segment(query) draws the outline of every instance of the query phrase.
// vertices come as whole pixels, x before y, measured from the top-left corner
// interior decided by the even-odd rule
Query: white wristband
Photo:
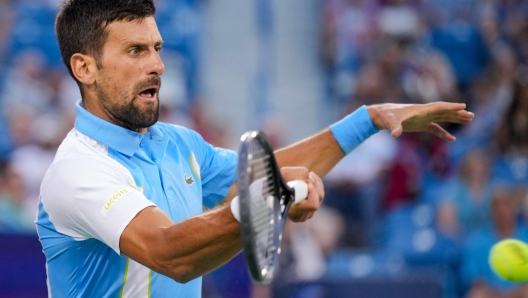
[[[233,214],[233,215],[240,223],[240,208],[239,197],[237,196],[234,198],[233,198],[230,204],[231,210]]]

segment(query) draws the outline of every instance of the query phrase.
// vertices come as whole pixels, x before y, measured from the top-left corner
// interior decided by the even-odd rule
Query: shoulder
[[[125,180],[129,174],[128,170],[108,155],[108,148],[104,145],[73,129],[67,136],[58,149],[56,155],[45,176],[42,184],[43,188],[49,185],[59,184],[63,187],[67,187],[76,184],[82,184],[87,181],[94,181],[99,180],[109,175],[116,176],[120,176]]]
[[[162,131],[163,134],[170,139],[178,141],[206,143],[202,136],[197,132],[189,128],[183,126],[161,122],[157,122],[155,126]]]

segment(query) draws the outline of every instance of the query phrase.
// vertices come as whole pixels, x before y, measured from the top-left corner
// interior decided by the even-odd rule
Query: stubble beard
[[[136,105],[139,98],[139,92],[150,86],[157,85],[160,87],[161,83],[160,78],[156,77],[137,84],[132,92],[128,94],[124,91],[117,91],[117,84],[113,84],[113,87],[99,86],[97,89],[99,103],[104,111],[106,113],[113,123],[134,131],[139,131],[144,128],[147,128],[155,124],[159,118],[159,87],[157,92],[155,101],[149,103],[145,103],[142,107]],[[113,88],[116,92],[113,93],[118,95],[112,101],[112,96],[108,94],[109,88]]]

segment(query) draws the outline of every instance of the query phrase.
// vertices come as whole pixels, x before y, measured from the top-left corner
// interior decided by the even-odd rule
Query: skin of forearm
[[[207,273],[224,264],[241,251],[242,247],[239,232],[239,225],[232,215],[222,213],[231,212],[227,204],[236,192],[236,184],[230,188],[229,194],[216,209],[190,219],[166,229],[167,247],[177,247],[181,240],[182,234],[191,236],[186,239],[186,246],[167,255],[163,258],[170,261],[166,271],[179,273],[173,278],[179,281],[187,281]],[[316,134],[284,148],[274,151],[279,167],[294,166],[303,166],[321,176],[325,176],[345,155],[332,134],[328,128]]]
[[[180,283],[184,283],[208,273],[226,263],[240,252],[242,248],[239,231],[239,223],[232,215],[229,206],[223,206],[163,229],[163,243],[156,247],[160,250],[156,254],[160,257],[155,261],[157,269],[161,273],[169,276]]]
[[[284,148],[275,151],[275,156],[279,167],[290,166],[303,166],[314,172],[319,176],[322,177],[328,173],[345,155],[329,129],[327,128],[316,134]]]
[[[302,166],[314,172],[319,176],[322,177],[328,173],[345,155],[335,139],[331,131],[327,128],[312,136],[295,143],[289,146],[274,151],[275,157],[279,168],[290,166]],[[218,205],[221,206],[230,202],[237,192],[236,183],[230,187],[228,194]]]

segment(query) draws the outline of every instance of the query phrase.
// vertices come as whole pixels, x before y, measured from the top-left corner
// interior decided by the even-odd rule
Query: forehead
[[[106,29],[108,33],[107,43],[113,43],[111,44],[119,43],[125,45],[131,43],[142,43],[153,44],[162,42],[162,39],[153,16],[142,19],[138,19],[130,21],[125,20],[115,21],[109,24]]]

